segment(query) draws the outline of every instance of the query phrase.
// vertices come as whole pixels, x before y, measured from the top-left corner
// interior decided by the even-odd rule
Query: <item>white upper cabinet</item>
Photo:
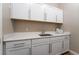
[[[56,22],[56,8],[54,7],[47,6],[45,10],[46,12],[46,20],[50,22]]]
[[[57,8],[57,23],[63,23],[63,10]]]
[[[12,3],[11,6],[11,18],[22,19],[29,19],[29,11],[28,13],[29,9],[29,5],[25,3]]]
[[[40,20],[38,21],[42,20],[40,21],[44,20],[44,9],[43,9],[41,4],[31,4],[30,7],[31,11],[30,9],[31,13],[30,11],[30,19],[35,20]]]
[[[48,5],[44,4],[46,5],[42,4],[34,3],[33,4],[21,3],[12,3],[11,6],[11,18],[20,19],[29,20],[42,21],[53,22],[57,23],[55,22],[59,23],[63,23],[63,10],[60,9],[53,6]]]

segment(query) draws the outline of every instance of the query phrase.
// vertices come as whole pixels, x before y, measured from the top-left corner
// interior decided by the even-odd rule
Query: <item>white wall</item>
[[[10,18],[10,7],[9,9],[10,4],[6,3],[2,4],[4,3],[0,3],[0,54],[3,54],[3,44],[2,46],[3,42],[3,35],[9,33],[13,32],[12,24]]]
[[[0,2],[0,56],[2,53],[2,4]]]
[[[76,4],[72,3],[69,3],[71,4],[64,4],[64,27],[65,31],[70,31],[72,35],[72,37],[70,41],[70,49],[71,49],[79,53],[79,4],[75,3]]]
[[[0,36],[1,38],[2,30],[2,4],[0,2]]]
[[[10,3],[3,3],[3,8],[2,6],[3,11],[2,9],[3,13],[2,12],[3,16],[2,14],[3,18],[3,26],[2,24],[3,28],[3,34],[5,34],[13,32],[12,21],[11,23],[10,14]]]

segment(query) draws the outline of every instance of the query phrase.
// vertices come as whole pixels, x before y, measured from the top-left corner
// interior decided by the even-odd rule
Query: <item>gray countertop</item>
[[[10,41],[21,40],[25,40],[26,38],[26,40],[30,39],[43,38],[40,36],[38,35],[42,32],[13,32],[15,33],[11,33],[4,35],[4,40],[2,41]],[[58,34],[54,32],[50,31],[51,32],[44,32],[47,34],[52,34],[52,36],[45,36],[43,37],[46,38],[44,37],[48,38],[46,37],[52,37],[65,35],[70,35],[70,32],[65,32],[61,34]]]

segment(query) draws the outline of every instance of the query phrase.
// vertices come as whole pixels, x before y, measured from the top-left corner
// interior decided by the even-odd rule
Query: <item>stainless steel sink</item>
[[[39,34],[39,36],[53,36],[50,34]]]

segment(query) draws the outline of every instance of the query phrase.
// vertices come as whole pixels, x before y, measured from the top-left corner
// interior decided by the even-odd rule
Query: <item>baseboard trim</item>
[[[79,55],[79,53],[76,52],[72,50],[68,51],[73,55]]]

